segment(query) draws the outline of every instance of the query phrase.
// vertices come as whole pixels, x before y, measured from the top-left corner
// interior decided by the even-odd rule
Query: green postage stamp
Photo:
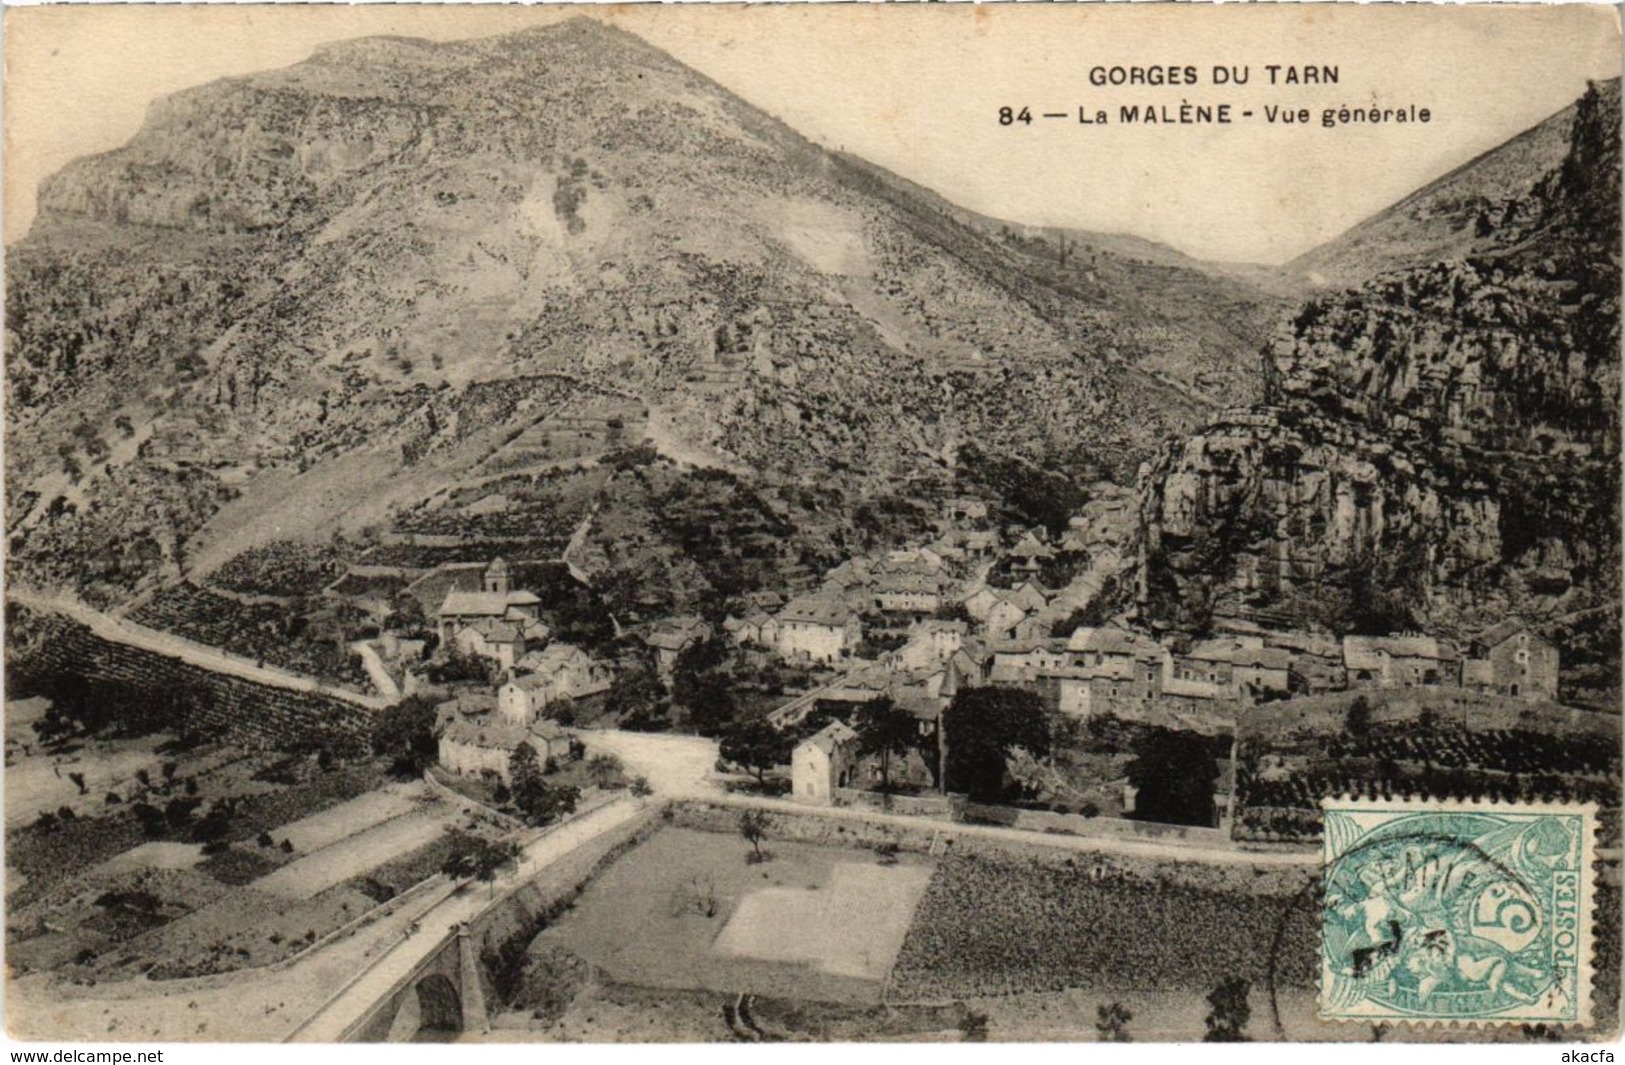
[[[1588,1025],[1590,1018],[1591,926],[1595,897],[1593,866],[1595,807],[1587,805],[1504,804],[1344,799],[1324,802],[1323,870],[1324,898],[1321,956],[1320,1017],[1334,1021],[1490,1024],[1501,1023]]]

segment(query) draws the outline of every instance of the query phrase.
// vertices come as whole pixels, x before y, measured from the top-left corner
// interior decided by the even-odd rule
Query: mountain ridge
[[[355,534],[416,502],[385,486],[443,461],[447,478],[475,473],[452,431],[464,393],[485,382],[570,374],[590,388],[629,391],[659,415],[668,450],[755,470],[772,481],[833,480],[853,502],[918,476],[951,486],[964,441],[1087,481],[1106,468],[1127,479],[1164,432],[1195,424],[1207,408],[1256,388],[1255,354],[1273,309],[1235,285],[1252,325],[1211,324],[1187,307],[1164,321],[1118,303],[1140,265],[1103,255],[1104,284],[1047,263],[1052,250],[976,227],[874,168],[860,170],[653,47],[589,20],[451,44],[394,39],[341,42],[285,69],[213,82],[159,101],[126,147],[72,163],[44,184],[38,230],[8,251],[13,359],[10,459],[12,553],[72,581],[66,558],[104,536],[113,513],[145,526],[105,594],[145,571],[187,569],[190,539],[217,554],[220,524],[196,499],[220,495],[241,546],[279,526],[278,508],[321,511],[298,535]],[[1150,364],[1163,348],[1204,349],[1203,330],[1223,337],[1207,381],[1177,379],[1177,366]],[[113,499],[127,479],[198,482],[137,504],[141,519]],[[110,444],[107,425],[133,426]],[[1193,286],[1226,284],[1185,272]]]

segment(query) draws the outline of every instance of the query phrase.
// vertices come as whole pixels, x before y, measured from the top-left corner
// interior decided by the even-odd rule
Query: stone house
[[[1046,637],[1026,640],[996,640],[991,643],[993,659],[989,677],[992,684],[1016,686],[1030,686],[1035,685],[1040,674],[1059,669],[1068,664],[1067,642]]]
[[[1213,684],[1230,699],[1255,699],[1264,695],[1286,694],[1289,689],[1289,675],[1293,656],[1282,648],[1265,648],[1260,637],[1226,637],[1197,642],[1187,653],[1173,656],[1173,679]]]
[[[1364,636],[1351,635],[1343,637],[1343,654],[1348,686],[1352,688],[1370,687],[1382,688],[1459,685],[1461,674],[1460,656],[1433,637],[1415,635]]]
[[[582,698],[608,689],[612,674],[607,666],[594,660],[581,649],[570,645],[554,643],[542,651],[529,654],[517,664],[527,672],[515,672],[498,690],[499,711],[503,719],[512,724],[528,724],[540,718],[547,706],[561,699]]]
[[[858,735],[851,727],[836,720],[795,746],[792,752],[791,776],[793,797],[798,802],[827,805],[833,802],[835,789],[849,787],[854,783],[854,772],[858,759]]]
[[[989,607],[983,620],[983,631],[991,639],[1001,639],[1009,636],[1028,619],[1030,613],[1004,593],[1000,593],[996,601]]]
[[[537,620],[526,618],[511,620],[486,617],[473,620],[456,628],[450,644],[461,653],[494,661],[502,670],[511,670],[533,647],[546,642],[550,636],[550,630],[545,624]]]
[[[1560,658],[1558,649],[1519,620],[1507,620],[1472,639],[1462,666],[1462,686],[1532,701],[1557,700]]]
[[[887,656],[888,665],[899,671],[917,670],[940,667],[963,645],[968,633],[968,626],[962,621],[928,619],[916,623],[909,631],[908,642]]]
[[[758,610],[749,612],[744,618],[729,618],[722,624],[734,643],[744,646],[773,646],[776,642],[777,624],[772,617],[763,611]]]
[[[510,761],[519,744],[528,742],[537,752],[539,762],[545,767],[549,760],[562,761],[568,757],[570,737],[555,721],[541,721],[522,726],[510,724],[498,717],[485,715],[477,718],[460,717],[447,723],[441,731],[438,740],[438,762],[449,771],[464,776],[478,777],[492,775],[511,787]]]
[[[669,683],[678,656],[691,646],[711,637],[713,633],[711,626],[701,618],[693,616],[683,616],[660,621],[656,624],[645,638],[645,644],[655,652],[657,670],[662,679]]]
[[[1028,531],[1010,550],[1012,568],[1018,572],[1037,573],[1044,563],[1054,557],[1055,551],[1032,531]]]
[[[850,655],[863,638],[862,625],[857,613],[842,599],[826,595],[809,595],[796,598],[784,607],[776,617],[776,649],[782,658],[832,664]]]
[[[879,610],[889,613],[901,613],[925,616],[932,614],[942,606],[945,581],[939,572],[900,571],[883,573],[876,578],[873,588],[874,601]]]

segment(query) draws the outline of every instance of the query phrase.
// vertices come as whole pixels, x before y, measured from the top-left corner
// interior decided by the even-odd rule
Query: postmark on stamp
[[[1592,806],[1338,799],[1324,802],[1323,907],[1319,1012],[1323,1020],[1376,1022],[1551,1023],[1583,1026],[1589,1023],[1595,810]]]

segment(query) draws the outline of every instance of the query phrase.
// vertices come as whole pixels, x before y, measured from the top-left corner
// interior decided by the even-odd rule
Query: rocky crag
[[[1156,624],[1199,632],[1228,617],[1350,631],[1430,630],[1456,636],[1513,612],[1539,622],[1567,646],[1576,684],[1596,692],[1617,686],[1619,577],[1619,84],[1618,80],[1593,86],[1574,110],[1567,152],[1480,240],[1472,255],[1379,274],[1357,288],[1310,298],[1264,354],[1265,404],[1226,411],[1199,434],[1166,447],[1143,473],[1140,606]]]

